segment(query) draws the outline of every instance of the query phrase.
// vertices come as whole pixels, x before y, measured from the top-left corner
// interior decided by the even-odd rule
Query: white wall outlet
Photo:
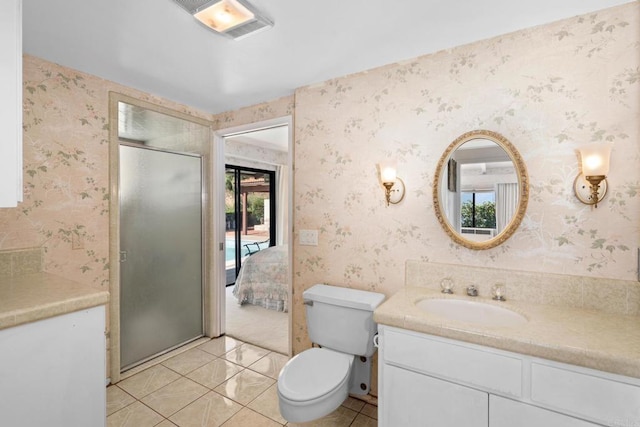
[[[84,249],[84,237],[76,233],[72,233],[71,235],[72,245],[72,250]]]
[[[299,244],[309,246],[318,246],[318,230],[299,230]]]

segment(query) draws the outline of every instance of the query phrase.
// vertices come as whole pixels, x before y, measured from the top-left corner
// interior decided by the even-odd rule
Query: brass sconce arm
[[[397,204],[401,202],[404,198],[405,194],[405,186],[404,181],[400,178],[396,176],[396,182],[384,182],[382,183],[385,188],[385,193],[386,205],[388,206],[391,204]],[[397,192],[397,196],[392,199],[392,195],[395,195]]]

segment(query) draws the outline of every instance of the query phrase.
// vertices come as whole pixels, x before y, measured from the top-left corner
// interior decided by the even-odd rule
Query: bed
[[[287,245],[274,246],[261,250],[246,258],[243,262],[232,293],[238,300],[239,304],[249,304],[261,306],[268,309],[286,312],[288,311],[288,286],[287,282],[288,272],[288,256]]]

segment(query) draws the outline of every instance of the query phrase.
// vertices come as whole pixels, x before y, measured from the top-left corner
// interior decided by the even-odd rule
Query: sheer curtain
[[[509,223],[515,214],[518,202],[518,183],[500,183],[495,185],[496,209],[496,226],[498,234],[504,230],[504,229]]]
[[[277,209],[276,218],[276,245],[282,245],[287,243],[288,239],[288,181],[289,179],[286,165],[278,165],[276,171],[277,186],[276,189],[276,205]]]

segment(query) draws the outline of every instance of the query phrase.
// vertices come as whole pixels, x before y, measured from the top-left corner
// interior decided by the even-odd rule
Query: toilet
[[[373,320],[373,312],[385,298],[383,294],[321,284],[317,284],[305,291],[303,295],[306,312],[308,333],[312,342],[319,346],[306,350],[289,360],[280,372],[277,384],[277,390],[281,415],[289,422],[306,422],[320,418],[332,412],[340,406],[350,393],[364,395],[368,393],[370,388],[371,358],[375,351],[373,339],[377,332],[377,326]]]

